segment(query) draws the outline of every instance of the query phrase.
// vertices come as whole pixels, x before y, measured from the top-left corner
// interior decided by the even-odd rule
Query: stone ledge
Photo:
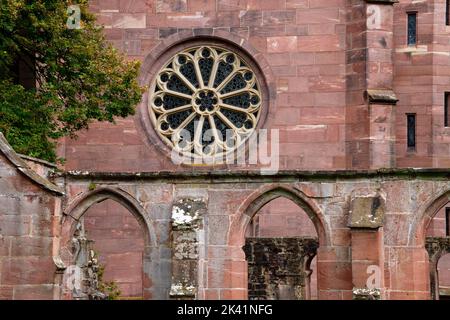
[[[366,0],[367,3],[372,4],[383,4],[392,5],[400,2],[398,1],[400,0]]]
[[[395,94],[393,90],[387,89],[368,89],[366,92],[367,97],[370,103],[388,104],[392,104],[394,105],[399,101]]]

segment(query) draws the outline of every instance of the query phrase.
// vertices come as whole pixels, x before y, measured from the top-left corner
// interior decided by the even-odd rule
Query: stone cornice
[[[371,178],[374,179],[429,179],[446,181],[450,181],[450,169],[404,168],[406,169],[353,170],[319,171],[289,170],[284,170],[274,174],[264,174],[259,170],[222,170],[210,171],[202,170],[179,172],[170,171],[148,172],[106,172],[84,171],[72,171],[56,173],[53,176],[75,180],[116,181],[170,181],[189,182],[193,181],[201,183],[225,182],[268,182],[319,181],[365,179]]]

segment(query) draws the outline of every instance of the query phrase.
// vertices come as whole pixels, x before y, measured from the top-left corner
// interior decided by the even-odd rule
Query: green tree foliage
[[[100,292],[101,292],[106,295],[106,300],[118,300],[120,297],[122,292],[121,291],[118,286],[116,282],[114,281],[105,282],[103,279],[105,270],[105,266],[100,266],[98,273],[99,288],[98,288]]]
[[[125,117],[134,113],[134,108],[140,101],[144,88],[140,87],[137,81],[139,62],[129,61],[106,41],[100,27],[96,25],[94,15],[88,12],[88,0],[78,0],[76,4],[81,7],[81,29],[69,29],[66,24],[69,17],[68,7],[72,1],[54,0],[0,0],[0,129],[17,152],[52,161],[56,161],[55,140],[64,136],[76,137],[77,131],[88,128],[90,123],[96,120],[114,122],[114,117]],[[25,88],[17,79],[16,72],[18,61],[28,67],[35,75],[37,84],[36,88]]]

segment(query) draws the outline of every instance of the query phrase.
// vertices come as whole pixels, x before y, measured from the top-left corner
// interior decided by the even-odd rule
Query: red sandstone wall
[[[236,0],[110,0],[106,1],[92,0],[91,7],[105,27],[105,34],[114,45],[132,58],[142,60],[167,37],[188,30],[221,30],[240,36],[264,56],[274,76],[277,95],[275,112],[264,127],[280,129],[282,168],[321,169],[366,168],[370,150],[366,140],[369,133],[366,105],[362,97],[366,82],[364,46],[365,12],[362,0],[349,4],[344,0],[282,0],[274,1]],[[423,1],[401,0],[394,8],[394,90],[399,100],[395,110],[395,165],[399,167],[447,167],[450,163],[450,146],[449,129],[443,126],[444,91],[450,91],[449,49],[448,40],[450,28],[445,26],[445,0]],[[179,168],[172,165],[170,160],[152,146],[146,144],[147,139],[137,116],[118,121],[116,126],[108,124],[94,124],[89,132],[81,132],[79,140],[68,142],[60,151],[68,160],[66,168],[108,171],[144,171]],[[418,43],[416,47],[406,46],[406,13],[410,11],[418,11]],[[417,113],[417,147],[415,151],[406,151],[406,113]],[[389,55],[387,50],[384,56],[371,56],[370,66],[382,65]],[[391,66],[385,68],[383,72],[391,72]]]
[[[141,227],[132,214],[125,208],[118,203],[112,200],[107,200],[89,208],[84,215],[85,228],[89,239],[94,240],[93,248],[99,255],[99,260],[101,264],[105,266],[104,281],[115,281],[121,291],[121,297],[127,297],[142,298],[143,292],[142,279],[143,281],[143,263],[144,239]]]
[[[432,167],[432,138],[432,119],[431,114],[432,110],[433,76],[432,63],[434,55],[425,53],[429,50],[432,51],[433,13],[433,8],[429,3],[425,2],[414,4],[410,1],[403,1],[395,7],[394,38],[396,51],[395,56],[395,91],[399,99],[396,115],[396,143],[397,165],[401,167]],[[417,147],[415,152],[408,152],[406,144],[406,113],[417,113]],[[408,48],[407,43],[407,11],[418,11],[418,46]]]
[[[55,266],[52,256],[54,229],[54,214],[55,203],[58,199],[42,189],[20,173],[0,152],[0,262],[0,300],[7,299],[53,299],[54,293],[54,286]]]
[[[450,49],[449,41],[450,27],[445,25],[445,0],[416,2],[409,0],[401,0],[399,5],[395,5],[395,45],[396,49],[395,60],[395,91],[400,99],[397,108],[397,120],[396,124],[397,136],[397,166],[402,167],[448,167],[450,163],[449,134],[449,129],[444,127],[444,93],[450,90],[450,59],[448,53]],[[418,43],[416,47],[408,48],[406,44],[406,15],[407,11],[418,11]],[[416,113],[418,122],[417,133],[417,151],[408,152],[406,146],[406,113]]]
[[[105,25],[105,34],[114,45],[132,58],[143,60],[153,48],[170,35],[183,31],[201,28],[226,31],[240,36],[264,56],[273,72],[277,95],[275,106],[276,112],[268,120],[266,128],[280,128],[281,168],[332,169],[345,167],[344,133],[345,111],[345,25],[346,21],[345,0],[287,0],[277,1],[231,0],[159,0],[151,1],[141,0],[93,1],[91,8],[98,16],[99,22]],[[152,146],[145,144],[146,134],[137,124],[140,120],[136,117],[118,121],[116,126],[109,124],[94,124],[88,132],[82,132],[78,140],[67,141],[63,153],[67,159],[66,169],[110,171],[145,171],[166,169],[179,170],[169,160]]]

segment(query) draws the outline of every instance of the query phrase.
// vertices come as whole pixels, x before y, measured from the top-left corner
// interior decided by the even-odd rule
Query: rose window
[[[203,156],[223,154],[233,150],[245,141],[256,127],[259,118],[261,106],[261,98],[260,87],[254,73],[246,62],[238,55],[223,48],[212,46],[202,46],[185,50],[172,57],[159,71],[152,86],[149,104],[150,112],[153,124],[160,137],[170,146],[190,155]]]

